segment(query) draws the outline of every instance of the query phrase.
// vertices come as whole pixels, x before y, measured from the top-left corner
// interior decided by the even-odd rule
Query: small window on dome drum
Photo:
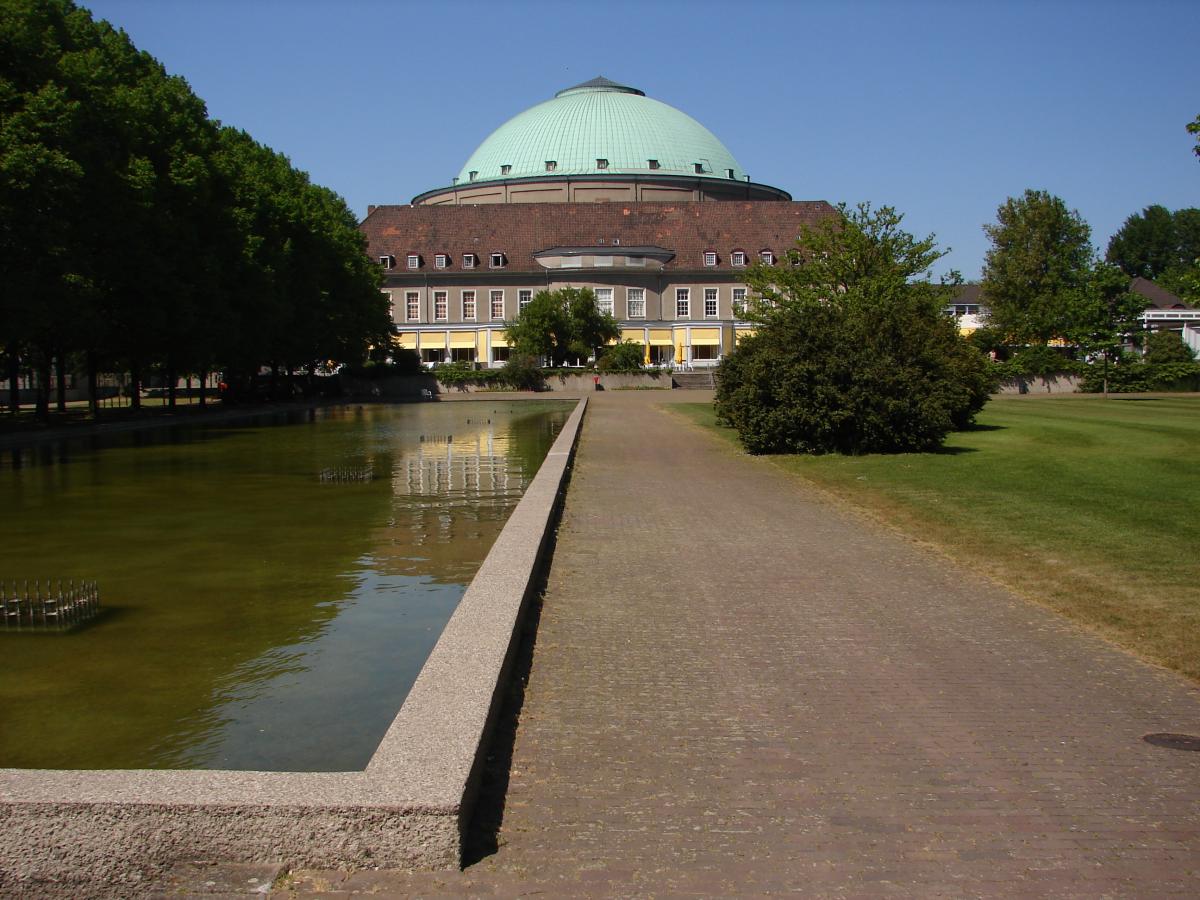
[[[501,166],[501,174],[506,175],[510,174],[512,166],[509,164],[505,164]]]
[[[648,159],[648,166],[650,170],[656,170],[660,168],[660,162],[656,159]]]
[[[731,168],[726,170],[726,177],[730,179],[734,179],[735,175],[734,173],[734,169]]]
[[[475,181],[478,174],[477,170],[473,170],[468,173],[469,177],[469,181]]]
[[[703,163],[698,162],[694,164],[694,172],[697,174],[701,174],[704,172],[704,168]]]
[[[603,158],[596,158],[596,165],[597,169],[603,170],[608,168],[608,160]]]
[[[545,171],[552,172],[556,170],[557,166],[557,162],[553,160],[545,161]]]

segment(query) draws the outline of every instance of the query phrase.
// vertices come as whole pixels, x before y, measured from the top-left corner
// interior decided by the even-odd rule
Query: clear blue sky
[[[1128,215],[1156,202],[1173,209],[1200,205],[1200,164],[1184,126],[1200,113],[1200,2],[973,2],[652,2],[384,2],[377,0],[95,0],[83,4],[129,33],[136,45],[188,80],[214,117],[248,131],[343,196],[360,217],[369,204],[405,203],[424,190],[448,184],[480,141],[504,121],[566,86],[600,75],[635,86],[699,119],[724,142],[753,180],[782,187],[796,198],[894,205],[910,230],[922,236],[933,231],[952,252],[940,266],[977,278],[988,245],[982,229],[1005,198],[1033,187],[1054,192],[1088,221],[1100,251]]]

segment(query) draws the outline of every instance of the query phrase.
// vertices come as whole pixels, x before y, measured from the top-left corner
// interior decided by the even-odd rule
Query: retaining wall
[[[584,398],[577,406],[472,581],[365,771],[341,773],[124,770],[82,771],[0,769],[0,894],[37,893],[55,883],[59,892],[68,884],[87,885],[86,895],[126,896],[177,861],[281,862],[292,866],[449,868],[460,865],[462,833],[472,809],[482,758],[508,675],[522,617],[553,529],[587,402]]]

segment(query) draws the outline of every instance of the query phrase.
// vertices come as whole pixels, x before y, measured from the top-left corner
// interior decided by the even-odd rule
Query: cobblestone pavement
[[[815,896],[1200,896],[1200,754],[1150,746],[1141,737],[1152,732],[1200,733],[1200,691],[897,537],[848,515],[763,462],[746,458],[657,406],[697,394],[597,393],[590,407],[551,570],[516,739],[498,850],[460,873],[294,872],[292,890],[397,894],[709,896],[794,892]]]

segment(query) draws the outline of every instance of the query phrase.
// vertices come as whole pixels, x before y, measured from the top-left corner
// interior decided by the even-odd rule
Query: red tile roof
[[[451,254],[451,265],[442,272],[460,270],[463,252],[474,252],[481,256],[500,251],[508,256],[508,271],[543,271],[533,258],[535,252],[558,246],[612,246],[617,239],[621,245],[659,246],[673,251],[676,257],[665,266],[669,270],[703,269],[703,252],[716,248],[720,269],[731,269],[729,258],[732,249],[746,249],[752,263],[760,250],[771,249],[778,258],[793,246],[802,229],[838,214],[826,201],[678,202],[495,204],[451,206],[381,206],[374,208],[360,226],[369,241],[369,256],[421,254],[430,261],[436,252]]]

